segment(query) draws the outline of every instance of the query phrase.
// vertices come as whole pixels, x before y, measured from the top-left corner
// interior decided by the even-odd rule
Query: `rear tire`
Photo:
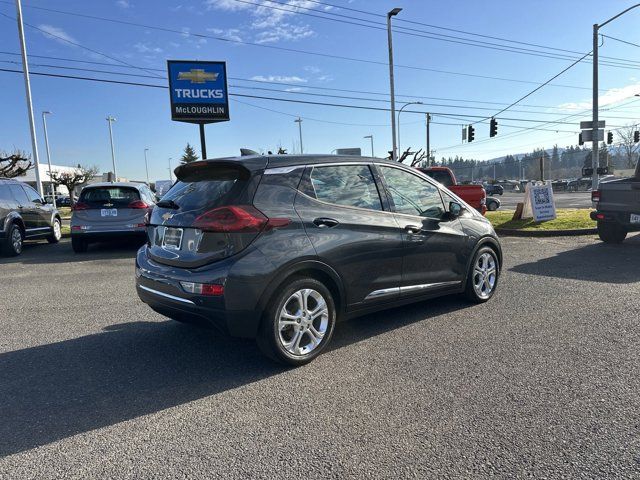
[[[257,342],[260,349],[266,356],[275,361],[293,366],[300,366],[310,362],[325,350],[331,339],[336,321],[336,312],[334,299],[328,289],[320,282],[312,278],[295,278],[284,284],[277,294],[269,302],[258,333]]]
[[[623,242],[626,237],[628,232],[620,225],[616,223],[610,222],[600,222],[600,220],[597,224],[597,228],[599,237],[603,242],[607,243],[618,244]]]
[[[62,236],[61,229],[61,224],[60,220],[56,218],[52,226],[52,233],[48,238],[47,236],[47,241],[52,244],[59,243],[60,240]]]
[[[487,209],[490,211],[495,211],[499,208],[498,207],[496,202],[489,202],[488,206],[487,204]]]
[[[499,282],[500,270],[500,266],[496,252],[490,247],[485,246],[478,249],[471,263],[467,278],[467,282],[464,293],[465,297],[472,302],[477,303],[483,303],[488,301],[494,294]]]
[[[76,253],[84,253],[87,251],[88,247],[88,243],[83,239],[72,237],[71,242],[73,251]]]
[[[22,230],[18,224],[12,223],[9,227],[7,232],[7,236],[2,246],[2,253],[8,256],[16,256],[21,254],[23,248],[24,238],[24,234]]]

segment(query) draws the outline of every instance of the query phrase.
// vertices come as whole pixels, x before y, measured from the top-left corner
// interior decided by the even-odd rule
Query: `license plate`
[[[180,228],[174,228],[166,227],[163,238],[163,246],[170,249],[180,249],[183,234],[183,230]]]
[[[101,216],[104,217],[116,217],[118,214],[118,210],[116,209],[101,209]]]
[[[631,214],[630,217],[630,223],[632,223],[636,224],[640,223],[640,215],[638,214]]]

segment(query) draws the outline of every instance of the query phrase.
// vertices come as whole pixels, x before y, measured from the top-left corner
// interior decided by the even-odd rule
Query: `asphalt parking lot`
[[[554,199],[556,204],[556,208],[587,209],[592,209],[591,195],[591,191],[585,192],[580,192],[554,192]],[[515,210],[516,206],[518,202],[524,202],[524,193],[509,192],[505,192],[502,196],[498,195],[494,197],[500,200],[502,209]]]
[[[126,244],[106,249],[93,248],[85,255],[73,255],[69,243],[28,245],[20,257],[0,261],[0,478],[419,478],[486,477],[584,478],[639,477],[640,471],[640,234],[617,246],[605,245],[590,237],[502,240],[506,256],[500,288],[490,303],[473,307],[454,296],[375,314],[338,324],[331,349],[306,367],[290,370],[266,362],[252,342],[232,339],[163,319],[138,301],[134,288],[133,257],[136,248]]]

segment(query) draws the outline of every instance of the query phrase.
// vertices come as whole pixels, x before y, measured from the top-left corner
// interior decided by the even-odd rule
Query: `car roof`
[[[241,164],[246,168],[250,170],[260,170],[266,168],[274,168],[304,165],[314,165],[346,162],[353,163],[386,163],[392,165],[403,165],[386,159],[359,156],[345,155],[315,154],[307,154],[305,155],[253,155],[202,160],[197,163],[207,163],[219,161],[232,162],[237,162]]]
[[[139,188],[146,185],[145,183],[133,182],[98,182],[94,183],[85,186],[83,189],[93,188],[106,187],[128,187],[140,189]]]

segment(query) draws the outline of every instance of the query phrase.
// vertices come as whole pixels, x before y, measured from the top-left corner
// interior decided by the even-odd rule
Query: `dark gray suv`
[[[384,160],[346,156],[277,156],[254,156],[192,162],[174,170],[178,180],[152,211],[148,228],[148,243],[139,250],[136,259],[136,284],[139,297],[156,311],[174,320],[212,324],[235,336],[256,338],[265,355],[296,366],[310,361],[327,347],[338,319],[457,292],[476,302],[489,301],[497,287],[502,256],[500,244],[489,221],[445,188],[417,170]]]
[[[58,211],[44,201],[36,190],[21,182],[7,179],[0,179],[0,248],[5,255],[15,256],[21,254],[24,240],[41,239],[46,239],[51,243],[58,243],[61,237],[61,219]]]

